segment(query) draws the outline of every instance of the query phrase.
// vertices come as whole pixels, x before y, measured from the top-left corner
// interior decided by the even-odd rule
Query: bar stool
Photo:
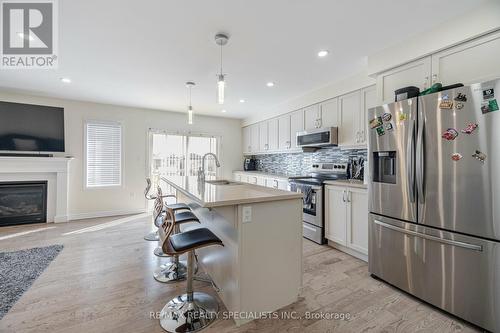
[[[144,193],[145,198],[148,200],[155,200],[158,196],[154,196],[149,193],[151,189],[152,185],[151,179],[147,176],[146,181],[147,184]],[[167,206],[170,207],[176,211],[181,210],[190,210],[189,206],[184,203],[175,203]],[[145,240],[150,241],[159,241],[158,230],[151,232],[144,237]],[[176,196],[172,194],[162,195],[162,198],[166,198],[171,197],[176,198]],[[161,250],[155,250],[155,254],[159,256],[163,256]],[[153,224],[155,221],[154,214],[153,216]]]
[[[183,260],[180,260],[178,255],[170,255],[163,252],[160,241],[159,242],[160,246],[155,249],[155,254],[159,256],[168,256],[172,258],[171,262],[162,265],[154,272],[153,276],[158,282],[167,283],[176,282],[185,279],[187,268],[187,262]],[[160,228],[166,217],[166,212],[172,212],[174,219],[174,224],[173,233],[180,233],[180,225],[189,222],[200,222],[198,218],[190,211],[186,211],[178,213],[172,208],[168,206],[164,207],[164,203],[162,199],[162,191],[160,187],[158,187],[153,216],[155,221],[155,225]],[[156,253],[159,249],[161,255]]]
[[[187,268],[187,289],[185,294],[175,297],[166,304],[161,311],[160,316],[160,324],[165,331],[170,332],[192,332],[200,330],[208,326],[216,319],[218,308],[218,301],[212,296],[202,292],[193,292],[193,285],[195,256],[194,251],[199,248],[215,245],[224,246],[221,240],[207,228],[202,228],[194,229],[176,234],[173,234],[176,223],[175,213],[171,210],[167,210],[166,215],[167,215],[159,229],[160,237],[163,242],[162,248],[165,253],[172,255],[180,255],[184,253],[188,253]]]

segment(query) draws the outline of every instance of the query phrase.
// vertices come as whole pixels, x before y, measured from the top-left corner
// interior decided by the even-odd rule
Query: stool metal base
[[[156,232],[151,232],[145,236],[144,235],[144,240],[149,241],[159,241],[159,236],[158,231],[154,231]]]
[[[154,272],[153,276],[156,281],[163,283],[172,283],[180,281],[185,280],[187,273],[187,262],[180,260],[176,264],[175,261],[170,262],[162,265]]]
[[[162,328],[168,332],[195,332],[204,328],[211,324],[217,317],[218,307],[218,302],[214,297],[208,294],[200,292],[194,292],[190,301],[188,301],[188,294],[184,294],[169,301],[163,308],[160,314],[160,324]]]
[[[161,247],[159,245],[154,251],[154,255],[158,256],[159,257],[171,257],[163,252]]]

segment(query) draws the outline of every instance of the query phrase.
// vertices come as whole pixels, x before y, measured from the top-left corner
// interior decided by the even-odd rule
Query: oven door
[[[322,214],[323,208],[323,200],[322,187],[299,182],[295,181],[291,181],[289,186],[291,191],[295,191],[304,195],[303,200],[303,221],[319,227],[323,228],[323,218]]]

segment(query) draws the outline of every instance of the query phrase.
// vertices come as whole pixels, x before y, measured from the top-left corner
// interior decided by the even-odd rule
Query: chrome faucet
[[[199,168],[198,173],[198,180],[200,183],[204,183],[205,181],[205,161],[207,156],[210,155],[215,159],[216,167],[220,167],[220,163],[216,155],[215,154],[210,152],[211,153],[206,153],[202,158],[202,166]]]

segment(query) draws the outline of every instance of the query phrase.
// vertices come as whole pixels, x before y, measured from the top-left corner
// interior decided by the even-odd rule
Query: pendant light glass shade
[[[188,112],[188,124],[191,125],[193,124],[193,109],[191,101],[191,90],[195,85],[195,83],[190,81],[186,83],[186,86],[189,90],[189,96],[188,94],[189,99]]]
[[[193,124],[193,111],[191,106],[189,106],[188,113],[188,124],[191,125]]]
[[[217,89],[217,100],[220,105],[224,104],[225,90],[225,85],[224,76],[225,75],[221,74],[218,76]]]

